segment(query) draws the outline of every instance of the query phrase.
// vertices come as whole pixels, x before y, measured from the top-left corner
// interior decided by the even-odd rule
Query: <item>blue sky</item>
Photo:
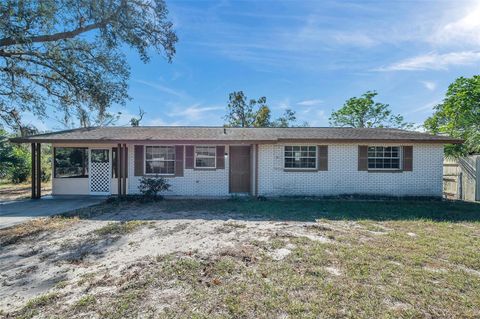
[[[166,0],[179,39],[176,56],[170,65],[162,56],[153,56],[149,64],[143,64],[134,52],[126,52],[131,68],[131,75],[129,92],[133,99],[127,103],[127,108],[115,109],[123,113],[117,125],[127,125],[130,118],[141,107],[147,112],[142,125],[222,125],[229,92],[242,89],[250,99],[265,96],[274,116],[279,116],[287,107],[296,111],[300,122],[307,121],[312,126],[328,126],[328,118],[332,110],[339,108],[347,98],[360,95],[369,89],[379,91],[378,101],[390,104],[395,112],[403,114],[408,121],[421,124],[432,112],[432,106],[441,101],[449,84],[457,77],[478,74],[480,63],[480,1],[330,1],[178,1]],[[47,121],[45,125],[48,129],[60,128]]]

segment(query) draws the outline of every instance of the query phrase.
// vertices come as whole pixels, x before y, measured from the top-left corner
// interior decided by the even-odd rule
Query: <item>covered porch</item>
[[[56,189],[64,191],[60,194],[68,194],[69,189],[75,193],[80,189],[85,188],[84,195],[108,195],[115,194],[119,196],[125,196],[127,193],[128,163],[128,149],[126,144],[119,143],[110,145],[97,145],[57,144],[53,144],[52,171],[52,184],[56,184]],[[31,199],[40,199],[42,196],[41,186],[42,181],[41,156],[41,143],[31,143]],[[71,163],[74,152],[78,153],[81,149],[80,156],[76,155],[77,161],[84,162],[74,168],[81,171],[76,174],[71,172],[68,167],[61,167],[59,158],[63,156],[64,162]]]

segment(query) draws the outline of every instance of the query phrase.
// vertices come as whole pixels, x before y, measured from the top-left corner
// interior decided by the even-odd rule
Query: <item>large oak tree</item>
[[[152,53],[163,54],[170,63],[174,55],[177,37],[169,20],[166,4],[163,0],[49,0],[36,1],[5,0],[0,6],[0,123],[14,129],[21,130],[24,134],[28,131],[22,122],[22,113],[29,112],[40,118],[45,117],[48,111],[55,111],[66,124],[73,118],[79,119],[82,125],[87,126],[93,124],[101,125],[112,119],[112,115],[107,110],[115,103],[122,104],[128,99],[127,84],[129,73],[125,52],[130,49],[135,49],[144,63],[148,62]]]

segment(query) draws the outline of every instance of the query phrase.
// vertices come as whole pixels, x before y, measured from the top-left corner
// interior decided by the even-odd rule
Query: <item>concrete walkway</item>
[[[86,207],[101,203],[107,197],[99,196],[46,196],[36,200],[24,200],[5,202],[0,202],[0,228],[4,228],[27,221],[28,220],[40,217],[45,217],[70,211],[77,209]]]

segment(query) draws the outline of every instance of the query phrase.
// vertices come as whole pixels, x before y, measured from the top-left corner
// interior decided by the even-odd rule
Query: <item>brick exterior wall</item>
[[[355,194],[414,196],[442,196],[443,144],[413,144],[413,171],[396,173],[371,173],[364,171],[358,171],[358,144],[329,144],[328,149],[328,171],[308,172],[285,172],[283,168],[283,145],[279,144],[259,144],[258,194],[266,196],[295,195],[321,196],[328,195]],[[184,169],[184,177],[168,177],[172,191],[166,195],[201,196],[229,196],[229,162],[227,157],[225,163],[225,169],[205,170]],[[79,179],[53,179],[53,194],[89,194],[88,179],[83,180],[84,187],[79,187]],[[138,194],[139,176],[134,176],[134,144],[129,144],[128,168],[127,193],[132,194]],[[114,195],[117,190],[116,179],[112,179],[111,190]],[[53,146],[73,146],[92,147],[86,144],[64,145],[57,144]],[[110,149],[117,145],[96,145]],[[255,177],[252,171],[252,184]],[[227,145],[225,152],[229,153]]]
[[[229,170],[228,159],[225,162],[225,169],[208,170],[184,169],[184,176],[180,177],[176,176],[166,177],[171,185],[171,191],[163,193],[166,195],[197,196],[225,196],[229,195]],[[128,168],[129,172],[128,187],[128,194],[138,194],[139,192],[138,187],[141,176],[133,176],[134,168],[134,145],[128,145],[129,158]],[[228,151],[228,147],[226,147],[226,151]]]
[[[442,196],[442,188],[443,145],[437,144],[413,144],[413,171],[409,172],[383,173],[358,171],[358,144],[331,144],[328,148],[328,171],[308,172],[288,172],[283,169],[283,145],[259,145],[259,177],[258,194],[266,196],[293,195],[324,196],[329,195],[354,194],[413,196]]]

